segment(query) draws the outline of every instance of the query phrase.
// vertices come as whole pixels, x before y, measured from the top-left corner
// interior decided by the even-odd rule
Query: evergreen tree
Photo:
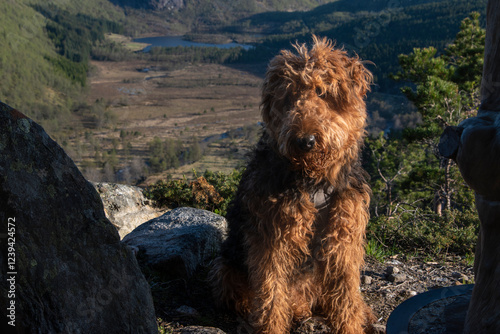
[[[485,30],[480,26],[478,13],[473,13],[462,21],[460,30],[454,42],[447,47],[443,55],[437,55],[437,51],[434,47],[422,48],[415,48],[411,54],[398,56],[402,70],[395,75],[394,79],[407,81],[412,83],[414,87],[404,87],[402,90],[409,100],[413,102],[422,115],[423,123],[414,129],[407,129],[406,136],[409,140],[414,141],[429,139],[435,141],[440,135],[446,125],[455,125],[472,114],[478,105],[479,88],[483,62],[485,35]]]
[[[405,244],[409,247],[422,247],[432,249],[454,249],[459,244],[464,245],[471,244],[475,236],[475,231],[479,224],[474,209],[474,196],[463,180],[455,164],[450,160],[440,156],[437,149],[437,144],[445,126],[456,125],[464,119],[474,115],[479,104],[478,97],[484,50],[485,31],[479,25],[479,14],[473,13],[464,20],[454,42],[448,46],[443,54],[438,54],[437,49],[432,47],[414,49],[412,53],[398,57],[402,70],[392,77],[409,83],[402,91],[422,115],[422,123],[413,129],[405,129],[400,137],[381,134],[378,138],[371,138],[366,141],[368,159],[365,167],[372,177],[373,200],[371,209],[372,217],[372,232],[378,240],[399,245]]]
[[[395,79],[410,81],[414,87],[404,87],[402,90],[409,100],[413,102],[422,116],[422,124],[413,129],[405,129],[405,139],[412,143],[418,143],[422,150],[426,152],[418,164],[414,161],[415,165],[408,181],[408,186],[415,184],[425,184],[432,186],[434,190],[427,196],[433,196],[434,208],[435,212],[441,213],[442,209],[450,210],[453,206],[463,205],[457,200],[470,197],[463,193],[467,191],[464,187],[457,168],[451,160],[440,157],[437,151],[437,144],[445,126],[455,125],[474,114],[479,104],[478,96],[484,53],[485,30],[480,26],[478,13],[473,13],[462,21],[461,28],[454,42],[447,47],[443,55],[437,55],[436,49],[432,47],[414,50],[412,54],[399,56],[402,71],[395,75]]]

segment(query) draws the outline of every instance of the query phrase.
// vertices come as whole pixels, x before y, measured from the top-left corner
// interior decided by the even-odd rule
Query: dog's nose
[[[299,148],[304,151],[309,151],[313,149],[316,143],[316,139],[314,135],[307,135],[303,137],[297,139],[297,143]]]

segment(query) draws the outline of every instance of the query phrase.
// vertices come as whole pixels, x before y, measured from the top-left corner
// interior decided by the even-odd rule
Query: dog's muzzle
[[[300,150],[307,152],[312,150],[315,147],[316,143],[316,139],[314,135],[306,135],[306,136],[299,138],[296,139],[296,143]]]

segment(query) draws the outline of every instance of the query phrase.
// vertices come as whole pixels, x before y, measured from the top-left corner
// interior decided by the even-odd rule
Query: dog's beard
[[[325,174],[326,169],[330,166],[333,160],[333,156],[332,148],[326,146],[319,140],[316,147],[312,150],[308,152],[305,152],[299,148],[297,146],[295,142],[296,139],[292,137],[285,143],[281,147],[280,152],[291,164],[293,170],[301,172],[305,176],[312,178],[321,178],[321,176]]]

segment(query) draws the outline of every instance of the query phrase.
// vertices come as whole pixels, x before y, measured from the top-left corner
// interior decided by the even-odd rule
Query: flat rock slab
[[[220,244],[226,235],[227,223],[224,217],[205,210],[184,207],[175,209],[145,223],[139,226],[124,238],[123,242],[129,246],[138,249],[140,261],[154,269],[174,277],[190,277],[200,265],[207,264],[220,250]]]

